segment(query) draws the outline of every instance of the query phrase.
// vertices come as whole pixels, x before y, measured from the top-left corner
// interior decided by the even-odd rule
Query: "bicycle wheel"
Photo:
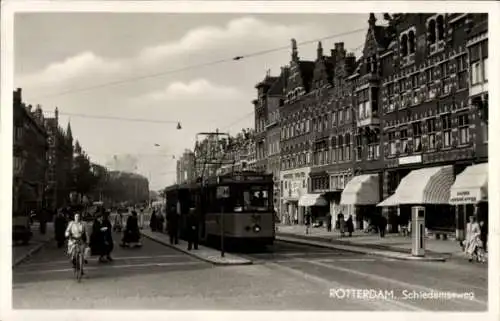
[[[84,262],[83,255],[81,252],[79,252],[77,258],[77,281],[80,282],[83,274],[83,266]]]

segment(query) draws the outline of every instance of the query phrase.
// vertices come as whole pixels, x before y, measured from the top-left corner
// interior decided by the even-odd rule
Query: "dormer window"
[[[434,44],[436,41],[436,24],[435,20],[431,20],[429,23],[428,28],[428,40],[430,44]]]
[[[403,57],[407,56],[408,54],[408,36],[405,34],[403,34],[401,38],[401,53]]]
[[[444,17],[441,15],[439,15],[437,19],[437,33],[439,41],[444,39]]]
[[[408,42],[409,48],[409,52],[410,54],[414,54],[415,52],[415,34],[413,30],[412,29],[409,33]]]

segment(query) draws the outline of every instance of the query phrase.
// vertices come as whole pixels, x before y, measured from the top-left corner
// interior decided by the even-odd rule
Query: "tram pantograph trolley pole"
[[[220,217],[219,221],[220,223],[221,245],[221,257],[224,257],[225,252],[224,249],[224,200],[228,198],[229,198],[229,186],[218,186],[217,189],[217,199],[221,200],[221,204]],[[217,179],[217,183],[220,184],[220,178],[218,175]]]

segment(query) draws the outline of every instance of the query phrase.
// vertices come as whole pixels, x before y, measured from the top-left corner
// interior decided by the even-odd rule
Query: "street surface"
[[[269,310],[395,310],[404,311],[421,310],[484,311],[487,306],[487,266],[467,263],[446,263],[398,261],[390,259],[287,243],[278,242],[264,253],[246,253],[242,255],[254,259],[254,265],[238,266],[214,266],[144,238],[141,249],[124,249],[118,246],[120,235],[115,233],[114,262],[100,264],[92,257],[81,284],[75,281],[71,266],[62,249],[58,249],[52,242],[29,260],[16,267],[13,272],[13,309],[168,309],[177,310],[220,309]],[[474,292],[474,300],[463,299],[447,300],[398,300],[403,290],[428,291],[434,290],[449,291],[459,293]],[[394,290],[394,299],[364,300],[360,298],[330,298],[330,289],[353,289]]]

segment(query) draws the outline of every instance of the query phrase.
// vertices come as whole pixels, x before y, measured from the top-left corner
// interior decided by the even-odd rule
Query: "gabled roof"
[[[279,76],[281,77],[277,77],[276,81],[271,85],[271,87],[268,92],[268,95],[273,96],[282,96],[284,93],[285,83],[286,85],[285,75],[283,74]]]
[[[373,30],[373,32],[375,40],[381,49],[386,49],[387,47],[390,43],[391,39],[389,36],[388,28],[387,27],[379,26],[375,26]]]
[[[312,81],[314,74],[315,62],[309,61],[298,61],[300,73],[303,81],[303,83],[306,91],[309,91]]]

